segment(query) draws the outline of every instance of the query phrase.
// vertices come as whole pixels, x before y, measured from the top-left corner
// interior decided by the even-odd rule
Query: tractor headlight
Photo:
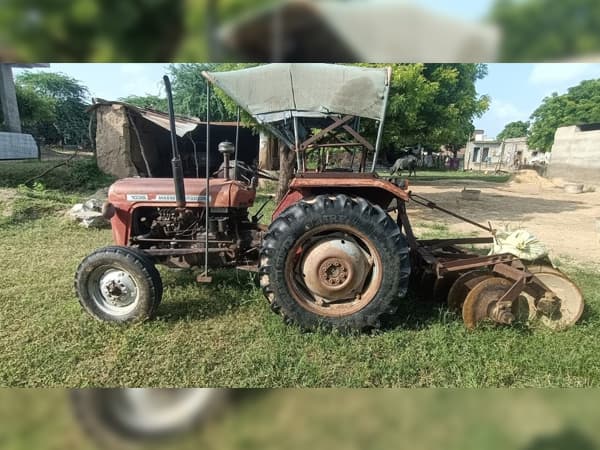
[[[109,202],[105,202],[102,206],[101,214],[105,219],[109,220],[114,216],[116,212],[116,208]]]

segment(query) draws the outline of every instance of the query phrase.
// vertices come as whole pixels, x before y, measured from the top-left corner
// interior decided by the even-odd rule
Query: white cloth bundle
[[[535,236],[526,230],[522,229],[511,232],[498,231],[495,236],[495,241],[491,250],[490,254],[508,253],[526,261],[533,261],[548,255],[548,251],[544,244]]]

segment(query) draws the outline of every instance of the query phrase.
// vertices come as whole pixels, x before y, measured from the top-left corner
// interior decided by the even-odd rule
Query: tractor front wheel
[[[407,241],[394,221],[380,208],[361,198],[354,198],[343,195],[321,195],[309,200],[303,200],[285,210],[270,226],[261,251],[260,278],[261,286],[274,311],[282,315],[286,321],[296,323],[302,328],[311,330],[320,327],[345,331],[379,328],[382,315],[395,313],[395,301],[406,293],[410,271]]]
[[[79,389],[71,391],[71,399],[75,417],[86,433],[102,448],[144,448],[160,439],[174,438],[187,431],[205,424],[217,415],[225,405],[229,391],[215,388],[169,389],[151,388],[114,388],[110,389]]]
[[[137,322],[147,320],[152,316],[160,302],[163,288],[160,275],[151,259],[142,252],[133,248],[117,246],[100,248],[85,258],[78,267],[75,278],[75,286],[80,303],[89,314],[99,320],[113,322]]]

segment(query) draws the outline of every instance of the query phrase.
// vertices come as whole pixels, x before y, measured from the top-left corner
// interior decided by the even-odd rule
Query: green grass
[[[448,450],[592,450],[598,448],[600,433],[597,423],[597,412],[600,395],[597,390],[337,390],[271,390],[237,393],[237,399],[222,411],[219,417],[203,427],[173,438],[157,448],[188,450],[202,448],[209,450],[224,449],[264,450],[287,448],[291,450],[320,449],[380,449],[417,450],[437,448]],[[75,421],[65,390],[5,390],[0,392],[0,440],[3,450],[31,450],[94,449],[93,444]]]
[[[87,193],[111,183],[115,179],[99,171],[93,158],[82,158],[70,162],[51,171],[38,181],[42,183],[47,190],[58,190],[69,195],[80,193]],[[14,188],[39,175],[61,162],[56,160],[44,161],[0,162],[0,188]]]
[[[402,172],[401,178],[408,178],[412,184],[413,183],[439,181],[475,181],[497,183],[502,183],[507,182],[510,178],[510,174],[487,174],[479,172],[469,171],[433,171],[435,170],[423,171],[417,170],[417,175],[409,177],[407,171]],[[379,176],[388,177],[390,173],[381,172]]]
[[[86,189],[50,190],[41,187],[17,191],[17,197],[2,203],[5,209],[10,203],[13,212],[0,223],[0,271],[3,280],[0,298],[0,386],[210,386],[263,387],[320,386],[368,387],[375,386],[413,387],[418,386],[473,387],[530,386],[600,386],[600,317],[600,279],[596,270],[579,266],[565,266],[565,270],[583,290],[587,304],[583,319],[575,328],[559,334],[542,329],[488,327],[468,333],[459,317],[441,307],[417,302],[413,297],[404,299],[395,318],[374,334],[343,336],[336,333],[306,333],[286,324],[270,311],[253,277],[240,271],[218,271],[211,285],[197,285],[191,273],[162,270],[166,289],[155,321],[131,326],[119,326],[94,321],[81,310],[73,289],[73,275],[81,259],[97,247],[111,244],[110,230],[87,230],[67,221],[61,212],[86,193]],[[439,237],[448,231],[439,226],[428,229],[426,237]],[[39,212],[38,202],[46,202],[49,209]],[[72,183],[66,172],[65,184]]]

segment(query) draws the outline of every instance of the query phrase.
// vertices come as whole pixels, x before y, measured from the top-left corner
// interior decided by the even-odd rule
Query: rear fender
[[[292,182],[288,191],[275,210],[272,218],[273,220],[280,215],[283,211],[299,201],[303,199],[326,194],[334,195],[341,194],[345,194],[352,197],[361,197],[374,204],[378,205],[384,209],[388,208],[394,199],[398,199],[407,202],[409,198],[408,191],[399,187],[390,181],[370,177],[360,178],[295,178]]]

